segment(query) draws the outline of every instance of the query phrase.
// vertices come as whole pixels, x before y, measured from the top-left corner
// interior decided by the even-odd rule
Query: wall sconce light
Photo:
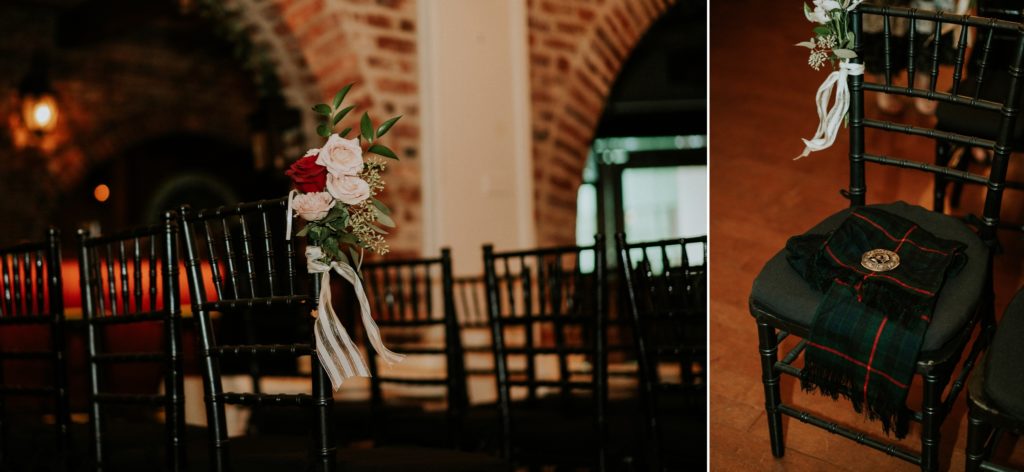
[[[21,102],[21,114],[23,123],[28,130],[38,135],[47,133],[55,129],[59,115],[59,109],[54,90],[50,84],[48,72],[48,64],[46,58],[42,53],[36,52],[33,56],[29,71],[19,85],[19,95]]]

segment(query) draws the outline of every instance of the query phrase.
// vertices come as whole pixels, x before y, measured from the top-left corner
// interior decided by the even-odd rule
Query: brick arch
[[[530,54],[532,93],[534,200],[538,245],[575,243],[576,191],[580,183],[588,151],[611,88],[620,70],[632,50],[646,31],[677,0],[606,0],[602,2],[583,1],[531,0],[529,8]]]
[[[401,113],[403,119],[388,136],[388,146],[402,157],[402,163],[388,169],[388,199],[404,203],[393,207],[397,228],[388,238],[394,254],[412,254],[419,250],[421,238],[421,176],[419,160],[419,98],[417,44],[417,10],[415,2],[410,0],[275,0],[268,3],[260,0],[232,0],[248,5],[264,24],[263,31],[277,33],[282,57],[306,68],[295,76],[301,83],[301,93],[297,90],[293,96],[302,99],[293,105],[302,112],[308,144],[315,147],[323,140],[314,134],[317,118],[307,111],[312,104],[329,99],[346,84],[357,83],[346,101],[358,105],[359,113],[352,113],[338,126],[358,128],[358,117],[367,110],[376,122]]]

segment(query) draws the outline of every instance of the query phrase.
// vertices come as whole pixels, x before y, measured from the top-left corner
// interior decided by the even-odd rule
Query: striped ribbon
[[[314,329],[317,356],[332,383],[333,390],[337,392],[345,379],[355,376],[369,377],[370,373],[358,349],[339,319],[333,307],[330,285],[330,275],[333,271],[352,284],[360,306],[361,319],[367,336],[372,346],[381,358],[390,365],[401,361],[406,356],[395,353],[384,346],[379,330],[371,315],[370,307],[358,274],[350,265],[334,261],[329,264],[323,262],[325,255],[319,246],[307,246],[305,252],[307,263],[307,271],[312,274],[322,273],[321,285]],[[292,190],[289,194],[287,211],[286,238],[290,240],[293,214],[292,201],[298,191]]]
[[[323,273],[319,296],[318,313],[314,327],[317,354],[321,364],[330,378],[335,391],[339,389],[345,379],[354,376],[370,377],[370,373],[359,351],[338,318],[333,308],[330,284],[330,275],[333,271],[352,284],[360,306],[361,318],[367,336],[372,346],[380,357],[390,365],[401,361],[405,356],[390,351],[384,344],[377,326],[372,318],[369,304],[358,275],[354,269],[347,264],[334,261],[329,264],[322,262],[324,255],[321,248],[317,246],[307,246],[305,253],[307,261],[307,271],[314,274]]]

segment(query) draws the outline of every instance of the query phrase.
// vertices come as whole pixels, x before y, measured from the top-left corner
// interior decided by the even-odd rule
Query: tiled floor
[[[802,232],[828,214],[848,204],[837,192],[847,181],[846,140],[840,138],[833,149],[793,162],[803,147],[800,139],[812,135],[817,125],[813,101],[815,90],[827,73],[812,71],[806,64],[806,50],[792,45],[810,37],[812,25],[804,20],[799,2],[768,2],[749,0],[711,1],[711,233],[711,470],[730,470],[915,470],[914,466],[792,419],[783,420],[788,448],[783,459],[772,458],[769,448],[755,326],[746,306],[752,280],[766,260],[783,247],[788,236]],[[902,199],[930,206],[931,184],[920,175],[888,169],[868,168],[869,203]],[[1019,232],[1000,235],[1006,250],[997,260],[997,306],[1001,310],[1022,281],[1024,246]],[[847,404],[800,392],[792,378],[783,377],[783,399],[855,426],[882,433],[880,427],[861,418]],[[962,396],[943,430],[943,468],[962,470],[966,431],[966,407]],[[932,145],[909,139],[884,143],[895,152],[913,152],[923,161],[931,161]],[[1024,194],[1008,193],[1003,215],[1010,220],[1024,221]],[[1017,468],[1024,468],[1024,441],[999,451]],[[965,206],[978,201],[980,188],[965,190]],[[1011,164],[1011,175],[1024,180],[1024,167]],[[905,448],[917,449],[915,432],[904,443]],[[868,103],[868,114],[875,112],[873,103]],[[907,115],[911,119],[924,121],[925,117]]]

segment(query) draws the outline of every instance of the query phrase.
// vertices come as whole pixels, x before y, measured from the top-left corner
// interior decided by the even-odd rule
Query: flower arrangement
[[[805,3],[803,6],[804,14],[808,21],[818,24],[813,30],[815,36],[808,41],[804,41],[796,44],[810,50],[808,63],[815,71],[820,70],[827,60],[835,71],[840,61],[858,57],[853,50],[854,36],[849,28],[848,13],[864,0],[813,0],[813,9]]]
[[[331,105],[320,103],[311,108],[325,119],[318,127],[317,133],[328,140],[319,149],[311,149],[284,173],[291,178],[298,193],[292,200],[291,209],[308,224],[296,234],[307,237],[310,246],[319,247],[322,255],[317,259],[326,264],[337,262],[359,267],[363,249],[383,255],[389,251],[384,237],[388,229],[395,226],[387,206],[375,197],[385,188],[381,174],[387,166],[382,158],[399,159],[393,151],[377,141],[386,134],[402,116],[395,116],[375,127],[368,113],[364,112],[360,120],[359,135],[348,139],[351,128],[346,128],[337,134],[332,131],[337,124],[354,109],[354,105],[342,107],[344,99],[354,84],[348,84],[336,94]],[[364,160],[366,154],[376,155]]]

